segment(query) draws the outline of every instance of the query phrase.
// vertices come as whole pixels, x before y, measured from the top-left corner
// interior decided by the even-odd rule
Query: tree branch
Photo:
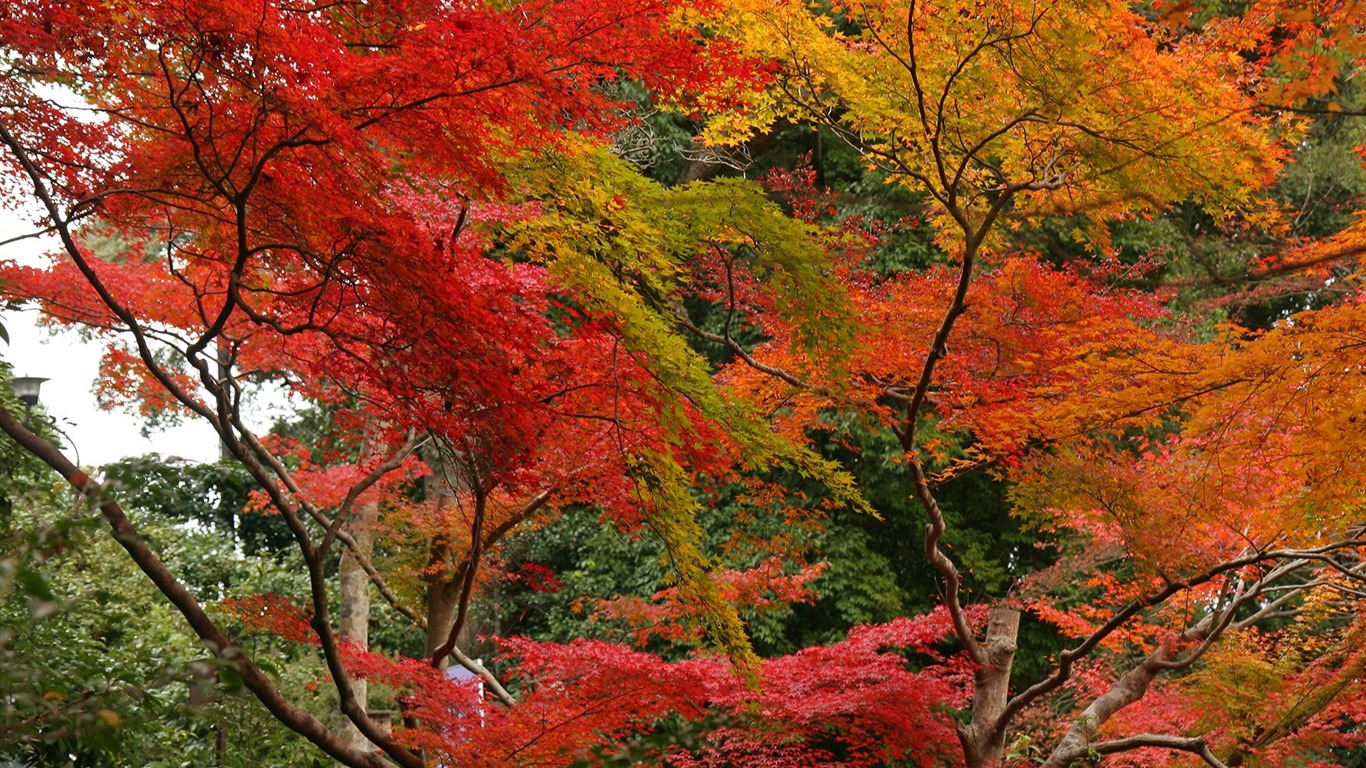
[[[1216,758],[1202,738],[1194,737],[1183,737],[1144,733],[1125,738],[1101,742],[1092,745],[1087,752],[1074,756],[1063,765],[1084,757],[1091,752],[1103,755],[1114,754],[1141,748],[1161,748],[1188,752],[1198,755],[1212,768],[1229,768],[1226,764]]]

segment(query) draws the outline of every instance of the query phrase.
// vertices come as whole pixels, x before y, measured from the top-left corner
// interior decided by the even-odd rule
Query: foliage
[[[176,766],[191,764],[251,765],[268,758],[273,764],[306,764],[307,757],[256,702],[243,699],[241,689],[215,687],[214,665],[159,594],[98,529],[83,503],[64,511],[71,499],[37,506],[30,497],[11,514],[5,543],[7,579],[0,590],[0,686],[6,693],[0,756],[21,765]],[[231,575],[239,586],[250,589],[279,588],[290,580],[269,563],[242,559],[207,536],[175,529],[170,521],[148,517],[144,530],[172,562],[182,563],[187,574]],[[300,688],[309,680],[298,657],[277,644],[274,652],[292,661],[277,665],[283,678],[292,678]],[[214,591],[221,585],[201,583],[201,590]]]
[[[0,428],[20,447],[4,497],[28,503],[5,561],[5,625],[88,598],[96,609],[58,611],[11,637],[14,683],[57,693],[5,699],[23,710],[15,750],[90,750],[90,761],[141,758],[159,719],[177,725],[156,738],[201,750],[208,712],[251,733],[231,759],[248,762],[288,730],[346,766],[559,765],[640,759],[680,766],[984,766],[1029,759],[1051,768],[1079,763],[1327,764],[1361,748],[1362,441],[1359,162],[1351,126],[1363,15],[1355,3],[897,2],[551,0],[505,3],[52,2],[26,0],[0,13],[0,132],[7,203],[38,205],[37,227],[59,241],[51,267],[0,266],[3,293],[108,341],[103,395],[147,412],[206,420],[235,462],[200,468],[131,459],[92,479],[3,401]],[[664,145],[630,149],[629,134],[652,111],[675,146],[768,149],[765,185],[665,162]],[[263,382],[317,405],[295,428],[257,436],[241,416]],[[41,505],[44,465],[79,492],[78,516]],[[540,637],[499,636],[489,666],[469,658],[477,634],[504,621]],[[664,185],[628,161],[643,157],[683,183]],[[336,572],[365,575],[359,590],[332,589]],[[98,579],[129,585],[126,605],[110,599]],[[46,632],[71,655],[38,657]],[[402,715],[390,730],[369,713],[379,705]],[[478,683],[452,684],[446,665],[459,663]],[[215,690],[206,710],[170,702]],[[1268,287],[1224,291],[1232,277]]]

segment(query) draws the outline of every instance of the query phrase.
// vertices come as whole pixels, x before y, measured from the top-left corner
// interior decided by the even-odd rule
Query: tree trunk
[[[427,624],[424,652],[429,659],[446,641],[455,620],[458,607],[459,585],[450,578],[454,575],[441,567],[450,568],[450,547],[443,539],[432,543],[430,550],[431,573],[427,576],[426,613]],[[433,661],[441,669],[445,669],[448,659],[444,658]]]
[[[449,540],[439,536],[431,542],[429,549],[426,600],[425,606],[427,623],[424,651],[428,659],[447,642],[458,615],[461,594],[467,574],[461,574],[456,570],[457,553],[453,552]],[[444,461],[440,455],[423,458],[435,469],[425,480],[428,498],[438,511],[450,511],[453,515],[456,505],[456,495],[446,482],[437,478],[445,474],[435,462]],[[478,638],[489,631],[490,627],[473,615],[468,615],[457,639],[457,645],[472,656],[477,656],[486,649],[478,648]],[[436,660],[438,667],[444,669],[450,658]]]
[[[454,556],[450,540],[444,533],[430,541],[426,573],[423,578],[427,584],[425,600],[426,635],[424,645],[424,653],[428,659],[444,644],[456,618],[460,588],[454,577]],[[451,481],[446,455],[440,445],[429,445],[421,452],[422,460],[432,469],[423,479],[424,494],[428,503],[433,507],[438,519],[456,514],[457,500]],[[443,671],[448,663],[448,657],[433,661]]]
[[[339,568],[340,588],[339,637],[361,649],[368,649],[368,629],[371,597],[369,578],[354,554],[348,549],[343,549]],[[368,559],[372,553],[373,528],[377,518],[377,505],[373,503],[356,504],[348,529],[362,555]],[[350,720],[338,711],[338,733],[347,745],[362,751],[373,751],[375,747],[364,737]],[[353,683],[357,699],[368,707],[366,680],[354,679]]]
[[[1000,764],[1004,758],[1005,730],[996,726],[1009,698],[1009,683],[1016,651],[1020,617],[1019,611],[999,606],[992,608],[989,615],[987,631],[983,647],[988,659],[975,673],[971,724],[959,727],[959,736],[962,743],[968,768],[976,768]]]

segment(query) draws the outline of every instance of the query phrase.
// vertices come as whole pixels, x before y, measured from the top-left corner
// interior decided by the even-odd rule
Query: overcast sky
[[[92,393],[102,351],[99,344],[82,342],[71,332],[53,333],[36,325],[37,313],[33,311],[0,312],[0,319],[9,333],[12,342],[7,349],[0,341],[0,353],[12,366],[16,375],[40,376],[51,379],[42,385],[41,403],[74,448],[67,455],[84,467],[98,466],[123,457],[155,452],[197,461],[212,461],[218,459],[217,437],[205,423],[188,423],[144,438],[140,433],[141,419],[127,413],[100,410]]]

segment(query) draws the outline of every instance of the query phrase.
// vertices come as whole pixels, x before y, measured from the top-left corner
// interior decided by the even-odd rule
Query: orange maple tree
[[[1114,286],[1109,223],[1195,198],[1207,212],[1277,231],[1279,219],[1253,193],[1273,180],[1282,155],[1275,133],[1297,135],[1265,109],[1333,90],[1332,75],[1356,64],[1360,10],[1351,2],[1306,9],[1263,2],[1230,19],[1166,12],[1144,16],[1126,3],[852,3],[839,6],[843,28],[797,3],[748,6],[736,25],[750,34],[752,47],[781,62],[775,85],[758,99],[771,115],[816,120],[855,147],[887,180],[926,195],[948,265],[927,272],[854,282],[854,303],[869,321],[847,368],[824,368],[785,344],[781,324],[764,325],[775,339],[751,354],[727,337],[741,359],[728,374],[754,397],[781,408],[786,428],[797,433],[837,409],[866,408],[900,439],[909,489],[928,519],[923,553],[938,572],[957,638],[976,667],[971,704],[958,733],[969,767],[1007,761],[1012,730],[1063,689],[1076,704],[1054,704],[1033,734],[1033,755],[1050,767],[1137,749],[1147,763],[1184,751],[1217,766],[1318,748],[1359,728],[1356,671],[1337,679],[1324,696],[1306,695],[1288,722],[1245,724],[1237,738],[1178,693],[1200,688],[1160,677],[1190,669],[1225,635],[1236,642],[1319,589],[1348,596],[1311,620],[1360,624],[1353,585],[1362,576],[1355,438],[1357,355],[1355,297],[1338,307],[1292,316],[1260,338],[1232,328],[1202,342],[1165,323],[1160,297]],[[1016,482],[1017,512],[1082,549],[1049,572],[1022,581],[1013,597],[995,604],[985,631],[968,621],[959,566],[942,543],[947,524],[934,490],[946,475],[986,463]],[[1010,685],[1021,610],[1029,610],[1075,640],[1044,678]],[[1058,213],[1078,217],[1077,236],[1101,261],[1066,264],[1012,246],[1010,230]],[[946,432],[960,435],[961,458],[936,477],[927,469]],[[1308,266],[1354,255],[1336,243],[1309,246]],[[1306,674],[1292,698],[1314,686],[1311,660],[1285,662]],[[1307,70],[1290,65],[1297,52],[1323,47]],[[1169,716],[1135,716],[1127,709],[1156,689],[1144,710]],[[1350,670],[1357,670],[1357,649],[1335,645]],[[1077,578],[1090,602],[1076,603]]]

